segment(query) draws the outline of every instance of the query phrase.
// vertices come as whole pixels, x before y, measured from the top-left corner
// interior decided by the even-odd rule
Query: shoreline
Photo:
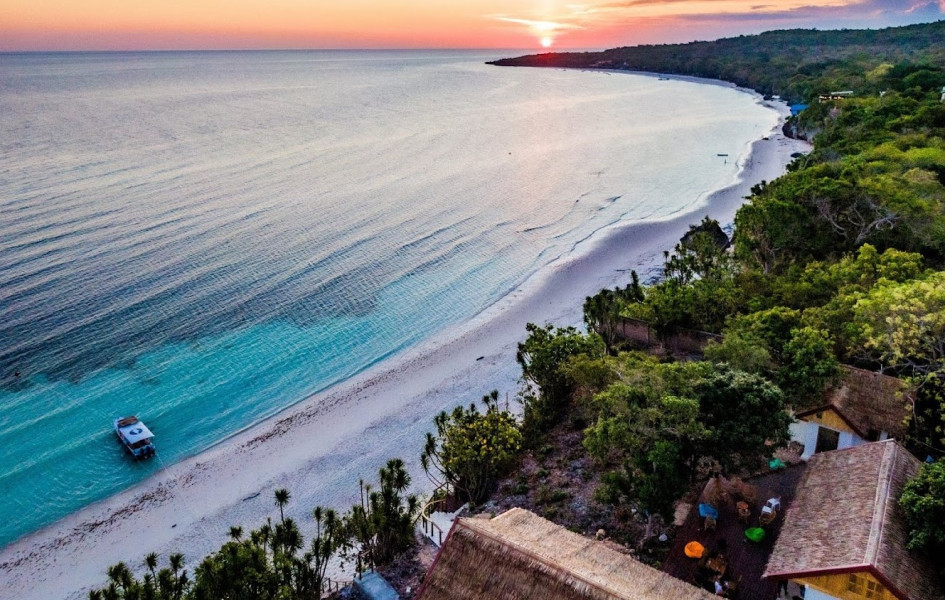
[[[662,264],[664,250],[671,250],[688,228],[707,214],[728,226],[753,185],[782,175],[792,153],[809,147],[806,143],[784,138],[780,131],[787,107],[765,103],[781,113],[781,121],[766,139],[753,141],[733,184],[699,199],[679,215],[658,221],[619,224],[603,229],[472,319],[307,399],[193,457],[165,468],[140,484],[91,505],[0,549],[0,597],[35,598],[80,598],[106,581],[105,568],[121,560],[138,571],[147,552],[184,552],[187,567],[192,573],[201,558],[225,542],[230,524],[252,529],[279,513],[272,499],[273,490],[285,487],[293,495],[285,513],[298,521],[303,534],[310,536],[310,509],[318,504],[345,510],[358,499],[358,477],[371,482],[387,458],[403,457],[413,477],[413,488],[423,492],[430,488],[418,462],[423,438],[437,412],[477,400],[494,388],[513,403],[520,371],[515,359],[517,343],[523,339],[527,322],[581,325],[583,298],[603,288],[627,284],[630,269],[636,269],[645,281],[648,271]]]

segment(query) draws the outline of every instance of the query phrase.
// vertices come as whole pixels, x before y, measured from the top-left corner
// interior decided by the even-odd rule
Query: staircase
[[[452,490],[446,483],[435,489],[429,502],[425,504],[418,519],[419,529],[425,537],[430,540],[438,547],[442,546],[452,526],[453,521],[468,507],[465,503],[451,512],[447,510],[453,495]]]

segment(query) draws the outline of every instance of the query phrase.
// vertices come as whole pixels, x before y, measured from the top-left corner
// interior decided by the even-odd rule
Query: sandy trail
[[[620,225],[598,233],[540,277],[535,277],[472,320],[324,392],[318,394],[196,456],[167,468],[139,485],[75,513],[0,550],[0,599],[28,599],[85,598],[90,588],[104,583],[106,567],[122,560],[139,570],[147,553],[184,552],[191,571],[201,557],[220,547],[232,524],[251,529],[279,513],[273,502],[273,489],[287,487],[293,496],[286,514],[298,520],[308,538],[311,508],[317,504],[343,509],[357,501],[359,477],[370,481],[389,457],[402,457],[409,465],[418,492],[429,488],[417,462],[424,436],[436,412],[473,401],[493,389],[514,400],[519,372],[515,359],[516,344],[524,338],[526,322],[580,325],[583,299],[603,288],[627,284],[631,268],[645,275],[662,263],[662,251],[672,248],[689,226],[708,214],[727,225],[753,184],[781,176],[792,153],[809,149],[805,143],[786,139],[777,130],[753,144],[750,155],[739,159],[744,166],[737,184],[715,193],[691,212],[666,221]]]

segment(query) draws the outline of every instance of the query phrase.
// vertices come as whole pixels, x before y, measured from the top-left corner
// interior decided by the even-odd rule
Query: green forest
[[[941,556],[945,553],[945,255],[945,49],[945,22],[876,31],[783,31],[691,44],[621,48],[595,53],[550,54],[499,61],[500,65],[617,68],[717,78],[810,105],[792,120],[791,127],[814,141],[811,153],[795,158],[782,178],[756,186],[736,217],[732,241],[708,218],[697,224],[666,256],[662,279],[643,286],[634,272],[625,287],[602,291],[584,303],[586,329],[529,324],[516,356],[522,370],[522,417],[500,407],[497,392],[484,397],[481,403],[438,415],[416,450],[430,479],[457,498],[481,506],[500,496],[531,499],[545,517],[582,530],[598,517],[567,518],[564,502],[578,491],[548,484],[549,457],[562,456],[581,466],[578,487],[592,487],[595,505],[618,522],[646,513],[649,525],[669,517],[674,501],[715,474],[738,475],[764,465],[788,439],[789,411],[817,405],[847,365],[901,378],[914,389],[905,445],[926,464],[900,500],[912,526],[911,547]],[[388,564],[407,547],[420,502],[406,493],[410,479],[396,459],[381,470],[377,489],[362,484],[362,501],[343,516],[318,507],[313,513],[318,531],[307,552],[296,523],[281,516],[289,491],[275,491],[280,518],[246,535],[234,526],[229,541],[188,575],[178,554],[160,571],[152,554],[138,576],[124,564],[112,568],[109,583],[90,598],[319,598],[325,581],[325,565],[340,553],[357,569]],[[649,323],[660,342],[683,330],[715,334],[703,353],[681,356],[628,345],[616,332],[627,319]],[[819,102],[818,95],[837,90],[853,90],[851,97]],[[529,460],[540,466],[535,477],[525,476],[522,465]]]
[[[840,90],[853,90],[862,95],[872,95],[888,89],[913,95],[940,88],[945,57],[945,20],[934,23],[878,30],[853,30],[825,31],[798,29],[773,31],[756,35],[669,45],[646,45],[616,48],[597,52],[540,54],[500,60],[491,63],[503,66],[535,66],[620,69],[703,77],[728,81],[767,95],[779,95],[792,103],[814,101],[818,95]]]

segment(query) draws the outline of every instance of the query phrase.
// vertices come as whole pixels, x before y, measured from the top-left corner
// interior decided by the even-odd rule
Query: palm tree
[[[280,517],[283,524],[285,523],[285,520],[283,511],[284,507],[288,502],[291,496],[288,490],[284,488],[275,490],[275,504],[279,507],[280,513]]]
[[[236,541],[240,540],[243,532],[242,527],[236,526],[231,526],[230,529],[229,534],[232,540]]]

